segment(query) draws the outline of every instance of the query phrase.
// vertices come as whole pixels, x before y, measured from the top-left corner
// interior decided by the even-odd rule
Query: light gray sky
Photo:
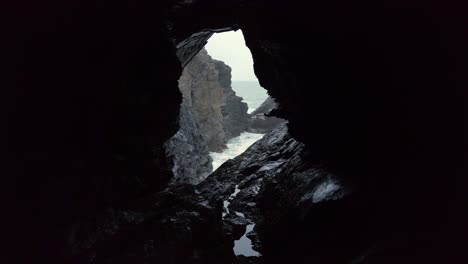
[[[232,31],[221,33],[217,33],[212,36],[205,47],[209,55],[214,59],[223,61],[232,68],[232,81],[256,81],[257,79],[254,73],[253,66],[253,62],[250,50],[246,47],[243,35],[240,29],[236,32]]]

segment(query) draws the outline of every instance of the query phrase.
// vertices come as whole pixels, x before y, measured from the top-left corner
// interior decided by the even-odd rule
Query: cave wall
[[[467,52],[460,45],[468,40],[463,32],[467,21],[459,11],[462,6],[452,1],[424,3],[417,1],[362,1],[345,3],[340,1],[317,2],[305,4],[296,1],[284,3],[279,1],[256,1],[240,19],[240,26],[253,56],[255,71],[260,82],[277,101],[282,109],[275,114],[288,120],[291,134],[310,149],[311,160],[323,164],[358,190],[359,201],[352,202],[366,208],[361,220],[369,223],[368,231],[363,229],[359,237],[351,237],[318,227],[309,226],[302,231],[311,235],[296,240],[297,256],[320,255],[324,249],[312,246],[323,240],[329,242],[337,239],[326,262],[333,263],[340,244],[350,246],[367,242],[369,250],[359,255],[362,263],[413,262],[460,262],[465,256],[461,233],[467,234],[461,220],[465,218],[459,210],[466,199],[463,188],[453,186],[466,186],[466,154],[466,86]],[[333,220],[334,215],[341,212],[332,210],[325,214],[317,209],[322,224]]]
[[[221,151],[225,146],[226,138],[223,126],[223,116],[221,108],[224,103],[223,96],[223,88],[220,83],[218,73],[212,59],[203,48],[184,69],[184,73],[180,79],[179,86],[193,111],[200,127],[200,131],[209,150],[212,151]]]
[[[65,263],[80,262],[73,256],[72,245],[78,242],[74,231],[83,219],[101,213],[107,208],[122,208],[131,201],[161,188],[172,176],[166,165],[162,145],[178,128],[175,122],[182,97],[177,89],[177,81],[181,73],[181,67],[176,55],[176,48],[165,27],[163,11],[168,8],[169,1],[137,3],[129,1],[114,3],[87,1],[72,3],[18,1],[13,3],[2,3],[2,66],[3,112],[6,116],[2,130],[3,176],[6,180],[2,185],[5,208],[11,216],[3,219],[4,263],[25,263],[43,261],[47,263]]]
[[[307,255],[320,255],[319,249],[302,245],[319,245],[321,239],[330,239],[328,262],[338,261],[333,256],[340,256],[338,245],[362,245],[369,249],[355,254],[355,260],[365,263],[408,262],[458,262],[465,257],[463,238],[467,231],[463,223],[466,218],[460,210],[467,198],[462,186],[466,186],[466,89],[467,85],[466,18],[461,10],[466,10],[465,4],[455,1],[434,1],[429,3],[418,1],[362,1],[346,3],[339,1],[304,3],[300,1],[260,1],[240,2],[235,21],[242,30],[253,56],[255,72],[261,84],[277,101],[280,107],[274,114],[288,120],[291,134],[310,149],[310,161],[323,165],[359,191],[353,201],[342,201],[349,207],[367,208],[359,218],[370,225],[358,238],[329,232],[322,226],[303,230],[317,241],[306,241],[307,234],[294,241],[298,249],[288,255],[306,256],[302,261],[307,262]],[[325,223],[344,211],[330,209],[319,222]],[[205,20],[200,19],[200,29],[206,28]]]
[[[251,122],[249,132],[258,133],[267,133],[269,132],[281,123],[286,122],[284,119],[274,116],[274,113],[278,111],[278,106],[273,97],[269,96],[259,107],[249,114],[251,118]]]
[[[221,106],[221,110],[223,117],[223,121],[222,123],[225,135],[226,142],[230,139],[239,136],[242,132],[247,131],[250,126],[251,120],[248,114],[248,107],[247,103],[243,102],[243,98],[237,95],[236,94],[232,87],[231,75],[232,70],[230,66],[226,65],[223,61],[213,60],[215,68],[218,72],[219,83],[223,89],[223,105]]]

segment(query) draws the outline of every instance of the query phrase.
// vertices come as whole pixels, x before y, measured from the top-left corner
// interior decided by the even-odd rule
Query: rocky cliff
[[[179,86],[183,99],[179,116],[179,130],[165,145],[167,155],[173,167],[174,177],[171,182],[182,182],[196,184],[206,177],[212,170],[210,151],[221,152],[225,147],[225,143],[231,138],[237,136],[249,128],[250,118],[247,112],[248,108],[246,103],[242,102],[242,98],[237,96],[231,86],[231,68],[222,61],[213,60],[203,48],[187,65],[179,80]]]
[[[200,128],[200,131],[210,151],[221,151],[225,146],[226,138],[223,123],[223,116],[221,108],[224,104],[224,90],[219,81],[218,73],[212,59],[204,49],[195,56],[185,68],[182,75],[179,80],[179,88],[184,98],[186,98],[187,104],[192,110],[194,117]]]
[[[297,141],[288,133],[287,125],[282,123],[250,147],[247,151],[235,158],[226,162],[197,187],[197,191],[215,207],[219,207],[233,193],[235,188],[241,191],[230,202],[227,213],[224,219],[225,230],[234,230],[239,226],[244,226],[251,222],[256,224],[255,231],[247,235],[255,242],[254,247],[262,253],[265,263],[283,263],[289,259],[298,261],[304,252],[309,252],[316,256],[321,256],[325,259],[338,261],[340,256],[334,256],[334,252],[322,252],[320,248],[328,243],[339,243],[343,246],[358,251],[358,245],[353,245],[351,241],[339,241],[331,236],[329,241],[322,241],[313,237],[302,236],[301,231],[308,229],[317,234],[326,234],[330,230],[321,230],[321,222],[327,220],[322,214],[327,206],[335,210],[343,206],[342,198],[351,196],[353,188],[320,164],[309,162],[309,154],[304,144]],[[360,216],[352,215],[347,216],[343,215],[332,223],[326,223],[335,232],[345,232],[346,221],[353,222]],[[355,236],[360,230],[355,230]],[[258,258],[251,258],[253,262]],[[317,257],[317,261],[322,259]]]
[[[248,129],[250,124],[250,117],[247,113],[248,109],[248,105],[242,101],[242,97],[237,96],[235,92],[232,88],[231,73],[231,68],[223,62],[221,61],[214,60],[214,64],[218,72],[219,80],[220,83],[223,88],[223,96],[224,104],[221,109],[223,116],[223,125],[226,139],[228,139],[239,136],[240,134]]]

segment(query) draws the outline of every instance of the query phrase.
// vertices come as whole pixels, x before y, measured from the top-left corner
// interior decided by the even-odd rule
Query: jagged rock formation
[[[227,161],[216,171],[210,175],[207,179],[197,186],[197,190],[203,195],[212,200],[225,200],[234,190],[234,185],[239,184],[239,189],[244,189],[243,183],[256,181],[258,179],[262,180],[266,174],[277,173],[273,169],[281,166],[292,157],[300,156],[304,150],[304,145],[292,139],[287,130],[286,124],[282,124],[251,146],[242,154],[232,159]],[[239,196],[242,197],[242,190]]]
[[[200,131],[199,124],[191,108],[188,103],[188,97],[184,96],[179,115],[179,130],[173,137],[166,142],[164,147],[169,161],[171,161],[169,165],[172,169],[174,176],[171,180],[171,183],[186,183],[197,184],[208,176],[213,170],[212,162],[206,142]]]
[[[247,112],[248,108],[246,103],[242,102],[242,98],[237,96],[231,86],[231,68],[222,61],[213,60],[203,48],[185,68],[179,80],[179,86],[183,99],[179,116],[179,131],[164,145],[169,160],[172,165],[174,176],[171,183],[189,183],[196,184],[207,177],[212,171],[212,161],[208,151],[214,151],[218,152],[223,150],[228,139],[239,135],[249,127],[250,118]]]
[[[80,224],[74,225],[73,234],[77,242],[72,245],[75,255],[72,262],[85,263],[205,263],[232,263],[232,239],[224,235],[220,214],[221,208],[212,207],[205,198],[196,194],[193,185],[187,184],[172,185],[164,190],[142,199],[138,199],[122,208],[106,210],[96,215],[82,220]]]
[[[249,131],[255,133],[267,133],[273,129],[278,125],[286,121],[286,120],[271,115],[272,111],[277,108],[277,105],[273,98],[270,96],[256,109],[250,114],[251,120]]]
[[[250,116],[247,114],[248,110],[248,105],[244,102],[243,102],[241,97],[237,96],[235,92],[231,86],[231,68],[222,61],[213,60],[218,73],[219,82],[223,88],[223,95],[224,105],[222,106],[223,124],[226,139],[228,139],[239,136],[240,134],[248,129],[250,124]]]
[[[228,198],[236,184],[241,190],[229,206],[229,215],[224,219],[238,218],[237,213],[243,213],[247,219],[253,219],[256,224],[255,233],[249,236],[256,242],[256,247],[263,255],[265,263],[278,263],[294,257],[301,258],[294,253],[299,253],[310,243],[315,246],[310,248],[310,253],[321,260],[318,256],[328,256],[324,259],[338,261],[341,256],[334,256],[333,252],[323,252],[321,247],[328,243],[340,243],[351,251],[356,249],[351,241],[323,241],[319,238],[307,237],[300,237],[302,242],[308,241],[303,245],[295,243],[307,225],[315,224],[306,228],[317,234],[321,234],[321,221],[326,221],[326,216],[322,216],[325,204],[331,208],[344,206],[335,200],[352,195],[352,187],[320,165],[308,162],[309,154],[304,145],[292,138],[288,132],[287,125],[282,123],[254,144],[244,153],[224,164],[197,187],[197,191],[213,204],[219,204]],[[359,218],[359,214],[336,219],[333,223],[328,223],[329,228],[334,228],[335,232],[344,232],[347,223]],[[356,236],[361,230],[354,230]],[[225,221],[227,225],[232,225],[230,221]],[[369,224],[363,221],[362,225]],[[247,225],[237,220],[242,225]]]

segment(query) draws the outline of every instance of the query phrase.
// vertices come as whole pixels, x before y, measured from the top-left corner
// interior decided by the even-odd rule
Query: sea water
[[[220,153],[211,152],[210,155],[213,159],[213,170],[215,170],[219,167],[226,161],[235,157],[243,153],[250,146],[258,140],[262,138],[264,134],[251,133],[247,132],[243,132],[240,136],[230,139],[227,143],[227,149]],[[260,86],[258,82],[250,81],[234,81],[231,86],[238,96],[242,97],[244,102],[246,102],[248,106],[248,113],[252,112],[257,108],[267,99],[268,95],[264,89]],[[246,231],[240,239],[235,241],[233,250],[236,256],[240,255],[249,256],[260,256],[260,253],[253,249],[252,241],[246,235],[253,230],[256,224],[250,224],[246,226]],[[237,184],[235,190],[228,199],[223,202],[224,206],[226,212],[223,213],[223,219],[229,212],[228,206],[230,205],[230,200],[235,198],[240,191]],[[241,212],[232,212],[241,217],[246,217]]]
[[[227,143],[227,148],[221,153],[211,152],[210,155],[213,159],[213,170],[216,170],[222,164],[229,159],[231,159],[241,154],[251,145],[258,140],[262,138],[264,134],[251,133],[247,132],[243,132],[240,136],[230,139]],[[248,113],[252,112],[258,107],[267,99],[268,95],[266,90],[261,87],[258,82],[254,81],[232,81],[232,87],[238,96],[242,97],[244,102],[246,102],[248,106]]]
[[[232,81],[232,87],[238,96],[242,97],[244,102],[248,104],[248,113],[252,112],[257,108],[267,99],[268,95],[265,89],[261,87],[257,81]]]
[[[254,256],[262,256],[259,252],[253,249],[253,243],[247,235],[255,228],[255,224],[249,224],[246,226],[246,230],[242,237],[234,242],[233,250],[235,255],[238,256],[242,255],[247,257]],[[224,220],[225,216],[230,213],[229,208],[230,203],[237,195],[241,191],[238,185],[235,186],[235,191],[230,195],[228,199],[223,202],[225,212],[222,213],[222,219]],[[245,214],[238,212],[234,212],[237,216],[245,218]]]
[[[210,152],[210,155],[213,159],[212,166],[213,164],[213,170],[216,170],[220,166],[226,161],[235,157],[241,154],[250,146],[255,142],[263,137],[264,134],[251,133],[247,132],[243,132],[240,136],[228,140],[227,144],[227,149],[220,153]]]

